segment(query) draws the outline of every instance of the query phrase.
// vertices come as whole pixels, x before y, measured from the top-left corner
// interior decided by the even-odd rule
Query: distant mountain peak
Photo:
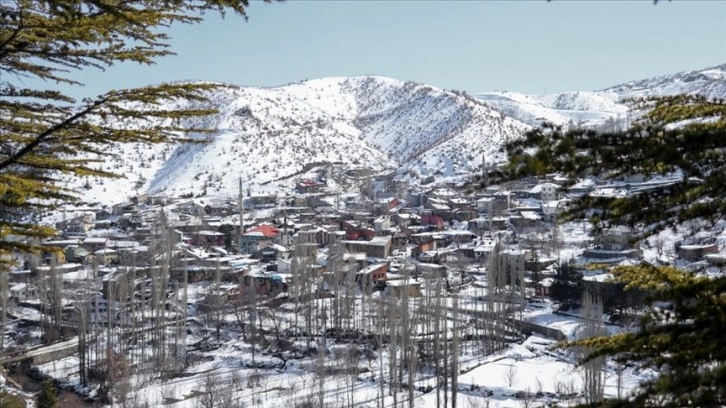
[[[616,93],[623,97],[636,96],[641,96],[687,94],[701,94],[708,97],[719,98],[726,96],[726,64],[722,64],[697,70],[693,70],[658,76],[646,79],[631,81],[604,89],[599,92],[611,92]]]
[[[700,94],[712,98],[726,98],[726,64],[696,70],[688,71],[628,82],[594,92],[578,91],[544,95],[527,95],[510,92],[488,92],[476,96],[494,108],[525,123],[536,126],[546,121],[561,125],[573,124],[583,126],[601,126],[607,121],[620,119],[624,127],[627,123],[628,107],[621,102],[626,98],[650,96],[684,94]]]

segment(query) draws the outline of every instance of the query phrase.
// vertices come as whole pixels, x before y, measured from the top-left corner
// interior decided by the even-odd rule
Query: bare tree
[[[516,383],[518,380],[518,371],[516,365],[512,364],[508,365],[504,372],[504,377],[505,381],[509,387],[513,387]]]
[[[522,396],[521,397],[519,401],[519,406],[523,408],[530,408],[533,404],[534,403],[529,386],[520,394]]]
[[[6,323],[7,308],[8,286],[8,274],[5,270],[0,270],[0,313],[0,353],[4,352],[5,343],[4,342]],[[2,371],[2,367],[0,367],[0,374]]]
[[[88,364],[88,342],[89,320],[89,312],[92,294],[93,293],[77,292],[74,297],[74,310],[77,318],[78,338],[79,363],[78,367],[80,380],[82,386],[87,386],[88,384],[87,370]]]
[[[604,397],[604,375],[603,370],[605,363],[604,357],[597,357],[586,361],[581,365],[583,384],[583,396],[587,404],[595,404],[601,402]],[[593,297],[586,291],[583,297],[582,318],[585,320],[580,337],[583,339],[597,337],[606,334],[602,324],[603,309],[602,304],[599,299]],[[590,350],[585,348],[580,350],[581,358],[586,358]]]
[[[358,366],[360,359],[360,351],[354,346],[352,346],[347,348],[345,355],[346,373],[347,374],[346,378],[348,383],[347,392],[347,403],[348,407],[352,408],[356,405],[355,398],[355,386],[358,373]]]
[[[318,390],[317,400],[320,408],[325,408],[325,396],[324,383],[327,375],[326,358],[326,354],[327,346],[326,342],[327,320],[327,309],[323,307],[319,317],[321,323],[320,330],[320,340],[318,344],[317,372]]]
[[[498,243],[492,251],[489,261],[487,272],[487,284],[488,288],[487,297],[487,307],[491,321],[489,329],[489,333],[491,337],[492,348],[495,350],[504,347],[504,338],[500,333],[505,324],[507,311],[509,308],[505,305],[504,300],[506,284],[506,272],[500,252],[500,247]]]
[[[452,408],[456,408],[457,404],[458,386],[458,378],[459,364],[458,360],[460,344],[459,333],[462,328],[458,322],[459,304],[459,294],[457,290],[456,292],[452,294],[453,301],[452,310],[452,347],[450,367],[451,376],[452,402]]]
[[[211,372],[204,374],[202,386],[203,392],[197,401],[200,408],[212,408],[219,407],[220,399],[224,386],[218,376]]]

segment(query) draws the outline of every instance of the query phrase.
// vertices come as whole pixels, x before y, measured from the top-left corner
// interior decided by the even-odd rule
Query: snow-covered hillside
[[[548,121],[558,124],[600,125],[611,120],[625,124],[629,109],[620,101],[626,97],[683,93],[700,93],[710,97],[726,97],[726,65],[631,82],[595,92],[570,92],[538,96],[507,92],[491,92],[472,97],[464,93],[442,90],[428,85],[382,77],[344,77],[317,79],[275,88],[222,87],[210,95],[211,106],[219,113],[204,119],[203,125],[219,129],[216,134],[204,137],[204,143],[160,146],[118,145],[112,152],[116,156],[106,159],[102,167],[127,176],[116,180],[71,180],[68,185],[80,189],[87,202],[117,203],[141,192],[172,195],[190,194],[217,197],[236,197],[239,177],[254,192],[290,191],[298,176],[315,164],[329,163],[367,167],[375,171],[397,169],[399,178],[414,184],[453,180],[478,171],[484,155],[489,164],[503,160],[499,148],[505,140],[518,137],[529,127]]]
[[[570,123],[577,124],[599,124],[611,117],[615,118],[626,115],[628,108],[617,101],[621,98],[616,93],[581,92],[571,92],[543,95],[528,95],[512,92],[489,92],[477,96],[491,106],[516,119],[533,126],[539,125],[545,121],[561,125]]]
[[[528,95],[512,92],[488,92],[477,95],[477,97],[496,109],[522,122],[535,126],[547,121],[560,125],[573,124],[589,126],[601,125],[608,119],[625,120],[629,109],[621,100],[636,97],[683,94],[700,94],[712,98],[726,98],[726,65],[699,70],[683,72],[630,82],[594,92],[568,92],[544,95]]]
[[[599,92],[617,94],[621,97],[629,97],[686,94],[699,94],[711,98],[726,98],[726,64],[693,71],[688,71],[641,80],[632,81],[605,89]]]
[[[447,91],[420,84],[381,77],[354,77],[321,79],[275,88],[222,87],[210,95],[210,103],[220,112],[204,120],[204,125],[218,129],[216,134],[202,137],[204,143],[156,146],[120,145],[103,167],[128,176],[118,180],[81,180],[80,186],[87,201],[116,202],[141,192],[175,195],[188,194],[224,197],[236,196],[239,177],[254,191],[290,190],[297,175],[313,163],[337,163],[345,165],[369,167],[375,171],[386,169],[404,169],[400,175],[415,183],[430,176],[442,178],[475,171],[481,166],[482,154],[493,155],[503,140],[518,136],[527,126],[512,119],[507,119],[481,102],[465,94]]]

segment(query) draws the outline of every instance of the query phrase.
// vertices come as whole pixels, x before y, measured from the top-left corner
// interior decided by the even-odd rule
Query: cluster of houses
[[[370,291],[379,290],[386,294],[418,296],[427,279],[447,276],[447,270],[475,263],[485,264],[495,250],[506,259],[506,264],[530,281],[533,296],[547,296],[551,278],[540,274],[535,282],[532,270],[544,270],[557,260],[537,258],[537,251],[522,238],[529,234],[546,232],[567,201],[582,194],[623,194],[648,187],[648,183],[630,180],[616,187],[589,180],[563,190],[557,176],[521,181],[505,186],[487,188],[477,194],[466,194],[453,188],[410,189],[404,195],[396,183],[375,183],[385,187],[372,192],[373,198],[352,194],[343,196],[327,193],[320,181],[302,180],[296,186],[297,195],[284,198],[261,194],[244,196],[242,221],[239,203],[233,200],[214,202],[201,199],[174,199],[144,195],[108,208],[87,210],[58,224],[59,237],[43,243],[44,252],[27,256],[10,275],[10,299],[21,303],[38,295],[33,278],[51,268],[62,271],[69,281],[77,280],[77,271],[84,270],[87,277],[104,279],[104,299],[116,281],[125,280],[130,270],[138,280],[136,290],[143,291],[153,270],[166,261],[172,281],[195,282],[216,279],[220,281],[218,296],[226,302],[241,298],[272,299],[283,293],[295,293],[301,275],[309,279],[320,296],[343,282]],[[631,230],[616,226],[595,237],[579,258],[584,263],[638,262],[643,251],[633,246]],[[678,246],[676,255],[691,262],[703,261],[718,265],[726,263],[717,246],[711,243]]]

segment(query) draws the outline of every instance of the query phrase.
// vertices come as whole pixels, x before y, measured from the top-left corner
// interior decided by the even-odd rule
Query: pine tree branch
[[[95,101],[80,111],[68,118],[45,130],[20,149],[1,162],[0,163],[0,171],[1,171],[18,162],[23,157],[31,152],[45,140],[57,132],[62,130],[68,127],[76,121],[84,117],[100,106],[101,106],[107,102],[109,98],[106,96]]]

